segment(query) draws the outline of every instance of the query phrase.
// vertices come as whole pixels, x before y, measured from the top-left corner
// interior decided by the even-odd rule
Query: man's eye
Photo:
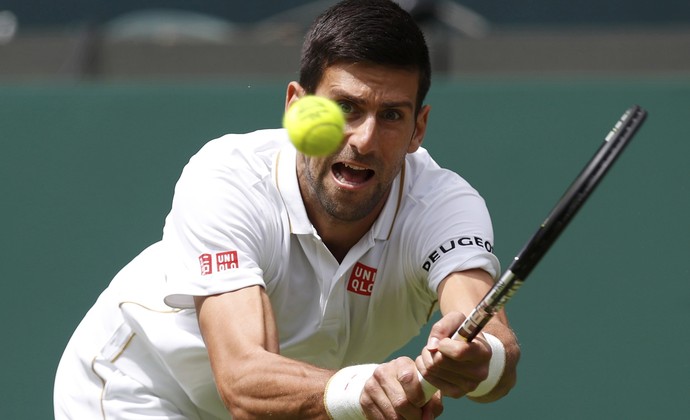
[[[348,114],[352,112],[353,110],[353,108],[351,104],[346,102],[339,102],[339,105],[341,109],[344,114]]]
[[[402,118],[401,113],[395,110],[388,110],[383,113],[383,118],[386,120],[390,121],[394,121],[398,120]]]

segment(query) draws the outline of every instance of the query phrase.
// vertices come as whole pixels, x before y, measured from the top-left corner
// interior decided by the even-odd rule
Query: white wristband
[[[496,337],[490,334],[482,332],[482,334],[493,351],[489,364],[489,372],[487,378],[479,384],[475,390],[466,394],[468,397],[480,397],[489,393],[497,384],[502,376],[505,365],[505,349],[503,343]],[[437,389],[423,378],[418,371],[418,377],[421,383],[426,400],[429,401]]]
[[[501,378],[505,365],[505,348],[502,342],[496,337],[487,333],[483,333],[484,337],[492,349],[492,354],[489,365],[489,372],[487,378],[478,385],[476,389],[466,395],[470,397],[480,397],[489,393],[497,384]]]
[[[324,394],[324,403],[327,413],[332,420],[365,420],[365,416],[360,403],[360,397],[366,382],[373,374],[374,370],[379,366],[376,364],[365,364],[346,367],[338,371],[331,377],[326,386]]]

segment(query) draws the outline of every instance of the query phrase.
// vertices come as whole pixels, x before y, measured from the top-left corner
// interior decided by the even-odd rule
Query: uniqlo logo
[[[371,296],[373,289],[377,270],[376,269],[357,262],[353,269],[347,285],[347,290],[351,292],[366,296]]]
[[[212,258],[211,254],[202,254],[198,257],[201,269],[201,275],[207,275],[212,274]]]
[[[216,254],[216,265],[218,271],[223,271],[234,268],[238,268],[239,264],[238,263],[238,255],[236,251],[229,251]]]

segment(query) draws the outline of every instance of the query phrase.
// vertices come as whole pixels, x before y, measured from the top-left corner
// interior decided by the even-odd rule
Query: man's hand
[[[468,343],[463,340],[454,340],[449,338],[455,331],[465,318],[463,314],[456,312],[450,312],[433,325],[428,341],[421,354],[416,360],[417,368],[424,378],[441,391],[443,395],[459,398],[474,390],[480,382],[487,378],[492,351],[489,345],[480,334],[472,342]]]
[[[408,357],[401,357],[384,364],[379,365],[374,372],[373,376],[367,381],[360,397],[360,403],[368,419],[390,419],[421,420],[433,419],[439,416],[443,410],[440,393],[436,393],[429,402],[426,402],[418,377],[415,362]]]

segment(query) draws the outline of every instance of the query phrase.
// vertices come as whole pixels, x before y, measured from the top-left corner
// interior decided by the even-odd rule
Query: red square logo
[[[199,261],[201,270],[201,275],[207,275],[212,274],[212,258],[211,254],[202,254],[198,257]]]
[[[238,268],[239,264],[238,263],[238,255],[236,251],[229,251],[225,252],[221,252],[216,254],[216,264],[218,272],[223,271],[230,269]]]
[[[377,270],[376,269],[357,262],[353,269],[347,285],[347,290],[351,292],[366,296],[371,296],[373,289]]]

